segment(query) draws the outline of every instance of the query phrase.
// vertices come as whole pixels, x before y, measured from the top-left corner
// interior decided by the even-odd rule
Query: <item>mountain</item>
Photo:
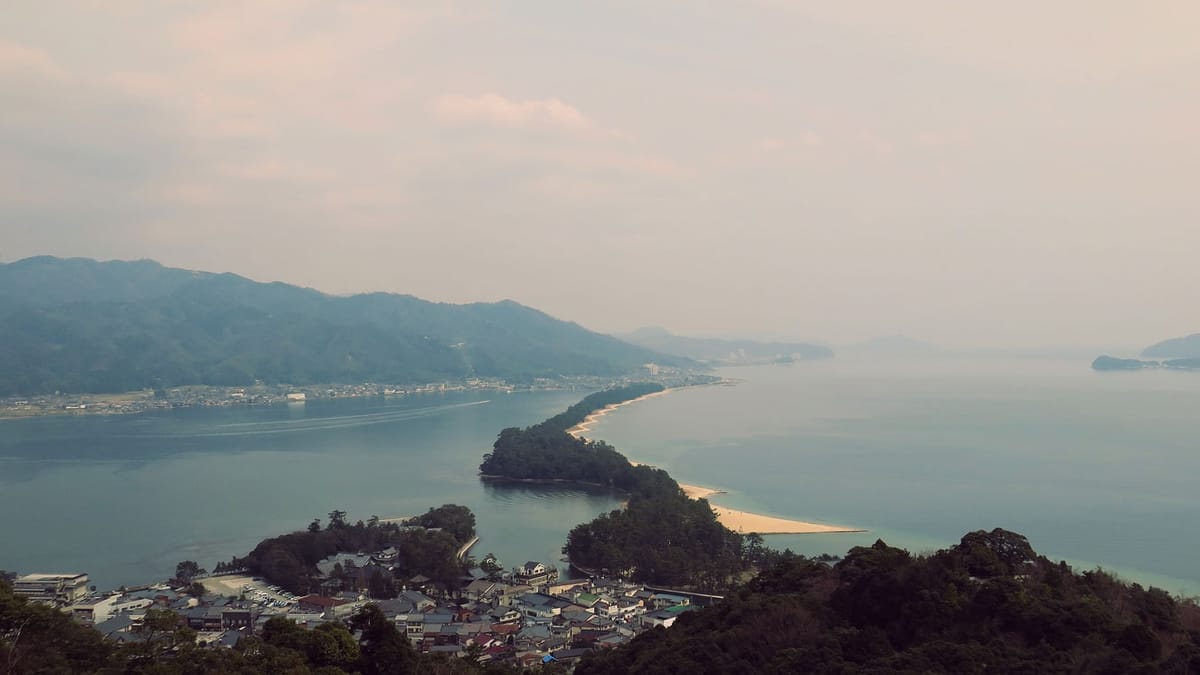
[[[660,327],[645,327],[619,337],[630,343],[659,352],[683,357],[716,365],[732,365],[781,361],[820,359],[833,357],[833,351],[826,347],[807,343],[763,342],[751,340],[684,337],[675,335]]]
[[[514,382],[565,376],[613,376],[635,371],[647,362],[685,367],[693,364],[587,330],[511,301],[458,305],[428,302],[411,296],[379,293],[340,297],[282,283],[261,283],[233,274],[218,274],[169,268],[152,261],[110,262],[42,256],[0,266],[0,395],[64,392],[110,392],[191,384],[245,385],[255,382],[301,384],[375,381],[394,383],[413,383],[472,377],[502,378]]]
[[[1141,353],[1142,357],[1155,358],[1178,358],[1189,359],[1200,358],[1200,333],[1187,336],[1165,340],[1145,348]]]

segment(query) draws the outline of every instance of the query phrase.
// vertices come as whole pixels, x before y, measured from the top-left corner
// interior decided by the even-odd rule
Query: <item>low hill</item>
[[[1200,358],[1200,333],[1183,337],[1168,339],[1145,348],[1140,355],[1147,358],[1186,359]]]
[[[686,359],[669,357],[552,317],[512,301],[458,305],[430,302],[406,295],[379,293],[340,297],[282,283],[260,283],[240,276],[168,268],[152,261],[110,262],[42,256],[0,266],[0,395],[64,392],[111,392],[192,384],[243,385],[255,382],[302,384],[375,381],[394,383],[413,383],[474,377],[501,378],[514,382],[565,376],[613,376],[634,372],[648,362],[672,366],[694,366]]]
[[[924,557],[878,542],[872,547],[856,547],[834,567],[795,556],[787,557],[717,605],[681,614],[671,628],[650,630],[621,647],[588,655],[574,672],[583,675],[621,673],[1186,673],[1200,670],[1200,608],[1193,602],[1178,602],[1163,590],[1123,584],[1101,570],[1076,574],[1064,563],[1055,563],[1037,554],[1022,535],[998,529],[968,533],[957,546]]]
[[[831,358],[834,352],[827,347],[808,343],[776,342],[763,342],[745,339],[700,338],[675,335],[659,327],[645,327],[619,337],[626,341],[655,351],[679,356],[716,365],[734,365],[778,361],[805,360]]]

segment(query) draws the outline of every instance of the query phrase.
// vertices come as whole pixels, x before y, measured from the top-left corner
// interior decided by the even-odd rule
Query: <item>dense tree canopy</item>
[[[651,630],[622,648],[589,656],[576,671],[581,674],[694,672],[855,673],[982,673],[986,672],[1079,673],[1200,672],[1200,609],[1193,602],[1178,602],[1159,589],[1123,584],[1099,570],[1077,574],[1034,553],[1023,536],[1002,530],[968,533],[957,546],[922,558],[882,543],[854,549],[835,566],[789,556],[717,605],[683,615],[672,628]]]
[[[608,513],[573,529],[564,548],[573,563],[582,568],[624,575],[643,582],[692,586],[707,589],[723,588],[748,566],[741,537],[719,523],[707,501],[689,499],[666,471],[645,465],[632,465],[624,455],[605,443],[575,437],[566,432],[597,409],[663,390],[658,384],[639,384],[592,394],[559,415],[532,427],[504,429],[480,467],[484,476],[517,479],[569,480],[593,483],[621,490],[630,494],[626,508]]]
[[[413,524],[420,527],[402,526],[396,523],[381,523],[375,518],[366,523],[347,524],[344,511],[331,511],[329,524],[325,529],[313,528],[267,539],[261,542],[248,554],[224,566],[232,568],[244,567],[295,593],[308,593],[316,589],[316,562],[340,552],[377,551],[391,546],[398,549],[398,557],[394,564],[398,573],[404,576],[422,574],[449,587],[457,586],[464,571],[456,555],[459,548],[475,535],[475,518],[468,508],[456,505],[444,505],[417,518]],[[385,598],[391,592],[379,586]],[[420,528],[443,528],[434,531]]]

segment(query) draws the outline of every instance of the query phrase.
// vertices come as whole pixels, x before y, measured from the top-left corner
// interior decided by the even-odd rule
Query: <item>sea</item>
[[[1029,358],[985,358],[965,356],[891,360],[838,358],[827,361],[724,369],[720,375],[741,381],[735,386],[697,387],[646,400],[604,416],[590,430],[634,459],[660,466],[681,482],[726,490],[712,502],[757,513],[865,529],[865,533],[768,536],[767,545],[809,555],[840,555],[853,546],[868,546],[878,540],[922,554],[956,544],[966,532],[1003,528],[1026,536],[1036,551],[1056,561],[1065,560],[1078,571],[1101,568],[1123,579],[1194,598],[1200,591],[1200,374],[1181,371],[1096,372],[1087,361]]]
[[[712,502],[753,512],[859,528],[863,534],[768,535],[766,544],[815,556],[882,541],[922,554],[954,544],[968,531],[1000,527],[1023,534],[1040,553],[1083,570],[1100,567],[1125,579],[1188,596],[1200,596],[1200,492],[1195,484],[1200,473],[1200,375],[1168,371],[1098,373],[1085,361],[1007,357],[937,357],[893,360],[841,357],[826,361],[723,369],[717,372],[735,384],[684,388],[603,415],[586,435],[608,441],[632,459],[663,467],[681,482],[720,488]],[[88,572],[100,589],[162,580],[180,560],[196,560],[205,567],[247,552],[262,538],[298,529],[336,509],[348,512],[350,520],[412,516],[444,503],[465,504],[476,514],[480,539],[472,554],[494,553],[509,568],[531,559],[563,565],[561,548],[571,527],[620,506],[621,494],[578,486],[487,483],[478,479],[477,466],[502,427],[531,425],[561,411],[588,391],[460,392],[392,398],[335,399],[266,407],[192,408],[122,416],[59,416],[0,421],[0,569],[22,572]]]

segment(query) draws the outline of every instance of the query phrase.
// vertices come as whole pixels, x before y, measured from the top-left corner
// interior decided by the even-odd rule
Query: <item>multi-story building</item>
[[[88,585],[89,577],[85,574],[31,574],[20,577],[13,583],[13,590],[16,595],[31,601],[62,607],[68,606],[85,597],[89,591]]]

